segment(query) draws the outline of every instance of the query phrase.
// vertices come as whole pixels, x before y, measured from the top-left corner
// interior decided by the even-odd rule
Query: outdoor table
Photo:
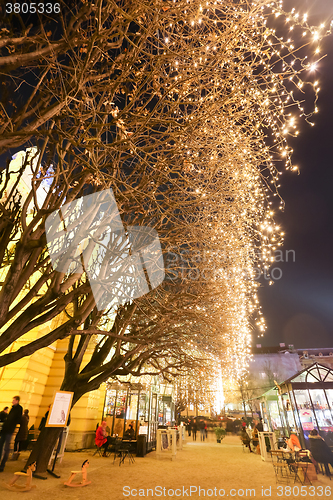
[[[119,465],[120,465],[125,462],[126,457],[130,458],[129,459],[129,463],[134,463],[135,461],[132,455],[133,447],[132,448],[132,443],[136,445],[137,441],[135,440],[126,439],[122,439],[121,444],[119,450],[120,454],[120,458]]]
[[[122,439],[122,443],[127,444],[133,445],[132,444],[134,445],[130,447],[132,452],[133,451],[136,452],[137,444],[137,440],[135,439]]]
[[[117,443],[115,443],[114,455],[114,459],[113,463],[115,463],[116,459],[119,458],[119,466],[123,463],[125,462],[126,456],[129,460],[129,463],[134,463],[135,461],[132,455],[131,444],[132,443],[136,443],[136,440],[130,440],[122,439],[117,441]]]

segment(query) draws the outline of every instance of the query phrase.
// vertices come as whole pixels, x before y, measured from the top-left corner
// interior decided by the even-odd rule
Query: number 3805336
[[[60,3],[53,3],[49,2],[47,3],[42,2],[30,3],[25,2],[23,3],[17,3],[7,2],[5,5],[6,13],[9,14],[13,13],[14,14],[25,14],[29,13],[33,14],[35,13],[44,14],[51,14],[55,13],[56,14],[60,13]]]

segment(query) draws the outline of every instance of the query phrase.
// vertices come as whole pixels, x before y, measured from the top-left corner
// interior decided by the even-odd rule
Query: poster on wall
[[[311,410],[300,410],[299,413],[301,422],[303,429],[303,430],[310,431],[314,429],[313,417],[312,412]]]
[[[68,418],[71,407],[72,398],[74,393],[72,392],[61,391],[57,391],[54,396],[54,398],[49,413],[47,422],[45,427],[66,427]]]

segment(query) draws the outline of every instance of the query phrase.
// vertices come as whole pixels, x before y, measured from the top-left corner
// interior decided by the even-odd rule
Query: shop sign
[[[58,391],[54,394],[54,398],[49,413],[47,422],[45,427],[64,427],[66,426],[73,396],[74,392]]]
[[[312,419],[312,414],[311,410],[300,410],[299,412],[303,430],[312,430],[314,429],[314,425]]]

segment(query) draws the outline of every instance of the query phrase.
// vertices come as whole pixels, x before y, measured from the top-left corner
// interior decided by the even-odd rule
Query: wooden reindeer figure
[[[15,472],[14,475],[13,479],[8,483],[3,483],[3,486],[12,491],[28,491],[36,487],[36,485],[32,485],[32,474],[36,469],[36,462],[34,462],[28,466],[26,474],[25,472]],[[25,484],[16,484],[17,480],[21,477],[27,478]]]
[[[89,466],[89,461],[85,460],[82,465],[81,471],[71,471],[71,475],[68,480],[64,483],[64,485],[72,487],[80,487],[85,486],[92,483],[91,482],[87,480],[87,469]],[[74,478],[77,474],[82,474],[82,481],[79,483],[74,483],[72,482]]]

